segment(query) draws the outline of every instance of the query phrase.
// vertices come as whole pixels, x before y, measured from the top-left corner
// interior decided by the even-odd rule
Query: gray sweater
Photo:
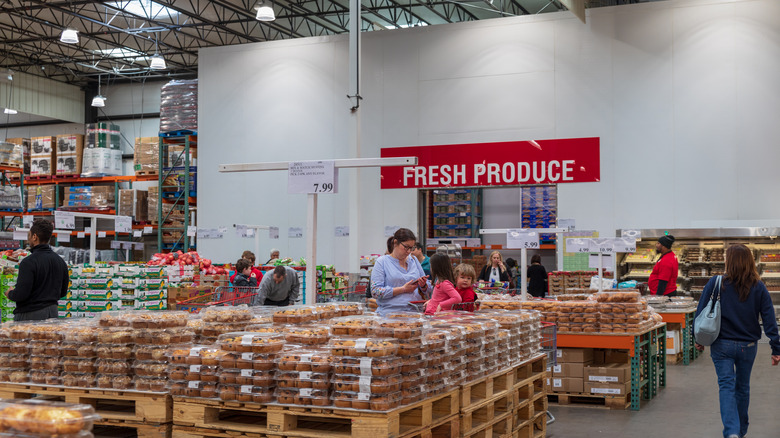
[[[282,301],[288,297],[291,305],[298,299],[300,287],[300,283],[298,277],[297,272],[291,268],[285,266],[285,276],[281,283],[276,283],[273,278],[273,271],[267,271],[261,281],[258,295],[256,295],[254,305],[263,305],[266,299],[277,301]]]

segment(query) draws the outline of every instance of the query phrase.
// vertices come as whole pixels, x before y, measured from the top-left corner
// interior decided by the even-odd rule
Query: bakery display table
[[[557,334],[557,348],[589,348],[627,350],[629,355],[631,368],[631,391],[630,396],[631,410],[639,410],[642,399],[649,400],[656,396],[659,388],[666,386],[666,363],[665,359],[666,343],[666,323],[661,323],[645,331],[638,333],[605,333],[595,334],[561,333]]]

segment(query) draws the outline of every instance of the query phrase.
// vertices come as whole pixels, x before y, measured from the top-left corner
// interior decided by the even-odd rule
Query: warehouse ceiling
[[[261,22],[255,18],[259,0],[125,0],[106,2],[82,0],[0,0],[0,73],[8,69],[32,74],[71,84],[94,87],[98,81],[138,81],[149,79],[193,78],[197,76],[198,48],[347,33],[349,26],[349,0],[265,0],[274,10],[276,20]],[[362,31],[376,31],[560,11],[565,9],[560,0],[362,0]],[[604,0],[585,2],[589,8],[651,0]],[[60,42],[62,31],[69,28],[78,30],[78,43]],[[166,70],[150,70],[151,57],[157,53],[166,60]]]

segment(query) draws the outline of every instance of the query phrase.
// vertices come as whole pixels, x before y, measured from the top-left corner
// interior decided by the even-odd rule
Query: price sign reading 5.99
[[[288,193],[293,194],[301,193],[306,194],[337,193],[337,187],[338,173],[333,161],[302,161],[300,162],[291,162],[288,167]]]
[[[540,249],[539,239],[539,235],[537,232],[524,229],[509,229],[507,232],[507,248],[514,249]]]

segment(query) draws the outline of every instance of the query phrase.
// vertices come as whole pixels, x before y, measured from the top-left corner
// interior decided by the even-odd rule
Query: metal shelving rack
[[[428,237],[438,238],[461,237],[478,238],[482,220],[481,209],[482,189],[449,189],[445,190],[433,190],[431,199],[433,223]]]
[[[197,167],[191,166],[190,157],[190,151],[197,147],[197,131],[175,131],[167,133],[160,133],[158,193],[158,250],[163,251],[171,251],[182,250],[186,252],[195,247],[187,233],[190,222],[190,207],[196,205],[196,183]],[[184,221],[183,227],[179,226],[165,226],[166,221],[174,210],[183,211]],[[181,232],[180,237],[170,245],[163,242],[164,232]],[[169,151],[170,146],[183,146],[182,152],[176,156],[172,163],[168,163]],[[165,183],[169,176],[182,174],[183,185],[170,185]],[[163,204],[166,199],[171,207],[167,214],[163,214]],[[183,159],[183,166],[175,166]],[[174,166],[166,166],[166,164],[174,164]]]

